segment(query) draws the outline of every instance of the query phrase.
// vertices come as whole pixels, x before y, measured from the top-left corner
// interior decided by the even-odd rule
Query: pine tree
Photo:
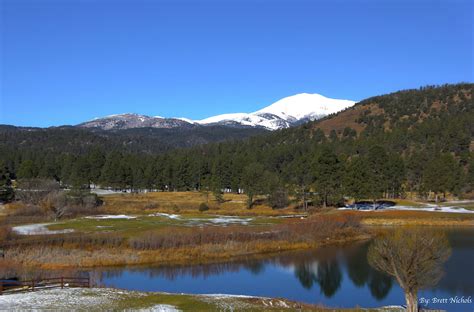
[[[244,191],[248,198],[247,205],[249,209],[253,206],[254,196],[262,193],[262,177],[264,172],[264,168],[261,164],[257,163],[252,163],[245,167],[243,172],[242,179],[242,184]]]
[[[328,204],[330,195],[335,195],[337,191],[341,190],[342,178],[342,164],[339,160],[336,154],[329,148],[325,146],[317,156],[313,164],[313,170],[315,181],[315,186],[316,190],[322,198],[323,207],[325,208]]]

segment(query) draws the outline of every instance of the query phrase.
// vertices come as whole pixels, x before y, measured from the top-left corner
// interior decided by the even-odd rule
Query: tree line
[[[104,147],[97,144],[92,144],[79,152],[62,152],[60,148],[48,149],[20,146],[0,146],[0,176],[3,186],[13,179],[52,178],[64,184],[80,188],[87,188],[93,184],[117,189],[177,191],[196,190],[214,193],[217,198],[222,191],[243,191],[248,195],[250,208],[257,195],[266,195],[274,208],[287,205],[288,194],[297,197],[305,208],[310,204],[321,206],[341,204],[348,197],[356,199],[396,198],[415,193],[420,196],[435,194],[436,199],[449,193],[457,195],[469,192],[474,188],[474,157],[471,147],[474,131],[473,84],[463,84],[404,91],[363,101],[357,105],[377,104],[383,110],[383,114],[376,115],[367,108],[357,121],[362,126],[363,131],[347,127],[342,131],[326,133],[318,127],[318,121],[298,127],[252,137],[239,141],[207,144],[190,148],[176,149],[162,153],[152,153],[144,151],[130,151],[121,146]],[[338,115],[328,117],[338,121]]]

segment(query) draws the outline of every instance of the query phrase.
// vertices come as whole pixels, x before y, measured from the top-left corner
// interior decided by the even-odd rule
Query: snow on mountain
[[[158,116],[153,117],[137,114],[127,113],[125,114],[111,115],[101,118],[97,118],[93,120],[79,124],[78,127],[89,128],[98,128],[104,130],[111,130],[126,129],[150,127],[155,128],[164,128],[191,127],[192,125],[188,122],[182,120],[171,118],[165,118]]]
[[[319,94],[314,94],[302,93],[296,95],[290,96],[282,99],[254,113],[255,114],[270,113],[284,119],[291,117],[298,119],[306,118],[309,116],[320,116],[332,114],[345,109],[355,104],[354,101],[327,98]]]
[[[328,98],[318,94],[301,93],[284,98],[262,109],[252,113],[233,113],[214,116],[200,120],[192,120],[184,117],[176,118],[166,118],[159,116],[152,117],[136,114],[126,114],[112,115],[86,122],[79,125],[80,127],[93,128],[99,128],[104,130],[119,129],[126,129],[144,127],[164,128],[191,127],[197,125],[213,125],[236,126],[262,127],[271,130],[286,128],[311,120],[315,120],[336,112],[343,110],[355,104],[355,101],[334,99]]]
[[[225,114],[219,115],[196,121],[195,122],[199,124],[218,124],[226,122],[233,122],[249,126],[261,126],[273,130],[282,128],[286,128],[305,121],[318,119],[330,114],[338,112],[355,104],[355,101],[334,99],[328,98],[318,94],[301,93],[296,95],[290,96],[282,99],[260,110],[249,114],[245,113]]]

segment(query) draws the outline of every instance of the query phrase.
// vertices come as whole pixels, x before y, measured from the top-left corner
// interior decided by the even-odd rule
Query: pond
[[[366,256],[369,242],[348,245],[328,247],[315,250],[283,253],[262,259],[252,259],[205,265],[154,267],[129,267],[98,270],[94,273],[104,286],[110,286],[132,290],[203,294],[226,294],[277,297],[334,307],[375,307],[404,304],[403,292],[394,279],[374,270],[368,265]],[[429,300],[428,307],[445,309],[449,311],[472,311],[474,307],[472,300],[474,293],[474,229],[446,229],[452,248],[452,256],[445,265],[445,275],[435,288],[420,291],[419,297]],[[462,297],[468,303],[460,303]],[[440,303],[433,303],[438,298]]]

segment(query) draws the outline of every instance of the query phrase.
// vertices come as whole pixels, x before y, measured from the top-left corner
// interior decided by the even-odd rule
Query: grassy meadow
[[[315,248],[329,244],[342,244],[371,237],[377,233],[370,226],[390,225],[474,226],[474,214],[420,211],[356,211],[331,208],[321,209],[313,208],[306,212],[297,209],[296,204],[282,209],[273,209],[259,199],[253,209],[246,209],[246,195],[225,194],[223,203],[216,202],[212,196],[197,192],[156,192],[158,193],[118,194],[102,196],[103,204],[91,215],[84,215],[52,222],[42,220],[50,235],[18,235],[6,226],[2,227],[3,239],[6,243],[4,265],[46,269],[143,264],[186,264],[224,261],[233,258],[253,256],[289,250]],[[425,203],[406,200],[395,200],[398,206],[424,207]],[[5,205],[6,216],[0,217],[8,221],[8,215],[17,209],[23,209],[20,203]],[[210,208],[200,212],[199,206],[204,202]],[[36,223],[34,219],[23,224]],[[53,232],[66,230],[71,233]]]

